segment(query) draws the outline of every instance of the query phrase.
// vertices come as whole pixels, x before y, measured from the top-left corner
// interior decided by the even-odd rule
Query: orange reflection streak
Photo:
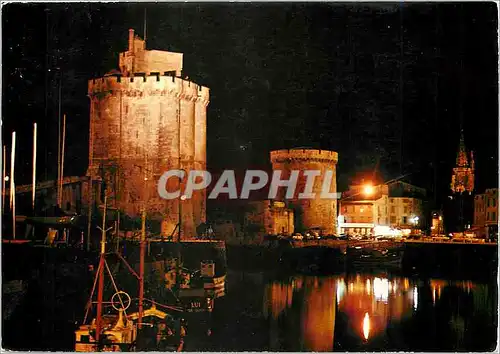
[[[365,313],[365,315],[363,321],[363,333],[365,340],[368,340],[370,331],[370,319],[368,313]]]
[[[293,298],[293,293],[292,284],[283,284],[275,282],[269,285],[268,286],[267,290],[269,294],[269,298],[271,307],[271,316],[275,319],[279,317],[287,308],[291,307]]]
[[[333,350],[335,318],[336,279],[332,278],[324,278],[319,281],[314,283],[315,287],[309,286],[305,289],[303,305],[301,316],[302,334],[302,342],[303,350],[320,352]]]
[[[389,281],[387,277],[382,276],[364,275],[359,275],[356,277],[349,277],[345,280],[349,285],[345,294],[339,300],[337,309],[349,317],[349,321],[358,325],[354,329],[360,337],[366,339],[368,331],[371,338],[384,331],[390,321],[397,321],[407,316],[411,316],[413,304],[412,292],[408,292],[402,291],[406,285],[410,286],[409,280],[404,278],[393,278]],[[399,288],[399,292],[394,290]],[[366,314],[369,314],[367,319]]]

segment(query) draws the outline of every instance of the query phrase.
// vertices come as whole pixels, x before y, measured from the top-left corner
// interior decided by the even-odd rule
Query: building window
[[[495,221],[496,219],[496,212],[492,212],[492,221]]]
[[[396,213],[396,209],[395,206],[391,206],[391,213],[394,214]]]
[[[404,214],[407,214],[408,212],[408,207],[406,206],[404,206],[403,211]]]
[[[395,224],[396,222],[396,217],[395,216],[391,216],[390,218],[391,224]]]
[[[407,216],[403,216],[402,219],[402,224],[405,225],[407,224]]]

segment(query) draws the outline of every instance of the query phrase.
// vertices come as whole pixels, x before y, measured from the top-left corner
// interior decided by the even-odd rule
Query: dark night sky
[[[66,175],[83,175],[87,167],[89,104],[86,94],[87,80],[104,74],[118,65],[118,53],[126,48],[128,27],[142,35],[144,10],[147,6],[147,48],[184,52],[184,77],[211,88],[211,102],[208,108],[208,163],[211,168],[223,168],[267,165],[269,150],[302,146],[333,150],[339,152],[338,177],[339,187],[343,190],[354,175],[378,170],[385,180],[409,173],[406,180],[427,188],[432,199],[436,179],[438,204],[447,196],[458,144],[461,119],[465,132],[466,145],[476,156],[476,190],[497,186],[498,179],[498,130],[497,11],[495,3],[445,4],[304,4],[126,4],[93,4],[11,4],[3,7],[3,101],[3,142],[9,145],[11,130],[18,131],[17,184],[29,183],[31,164],[31,123],[38,121],[40,134],[39,179],[55,177],[57,161],[57,98],[58,66],[63,72],[62,108],[68,115],[68,137]]]

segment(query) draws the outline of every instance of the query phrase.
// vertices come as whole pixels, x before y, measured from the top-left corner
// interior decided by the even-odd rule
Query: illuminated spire
[[[458,167],[469,167],[469,163],[466,150],[464,138],[463,129],[462,128],[460,134],[460,138],[459,149],[457,154],[456,165]]]
[[[470,159],[465,145],[464,134],[462,127],[460,130],[460,140],[459,147],[456,160],[456,166],[453,168],[453,172],[451,186],[451,190],[456,193],[460,193],[467,192],[472,193],[474,186],[474,160],[472,151],[470,154]]]

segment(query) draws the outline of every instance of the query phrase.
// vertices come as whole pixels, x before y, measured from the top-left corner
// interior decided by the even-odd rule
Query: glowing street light
[[[363,189],[363,193],[367,196],[371,196],[374,192],[374,187],[370,184],[366,184],[368,185],[365,185]]]

